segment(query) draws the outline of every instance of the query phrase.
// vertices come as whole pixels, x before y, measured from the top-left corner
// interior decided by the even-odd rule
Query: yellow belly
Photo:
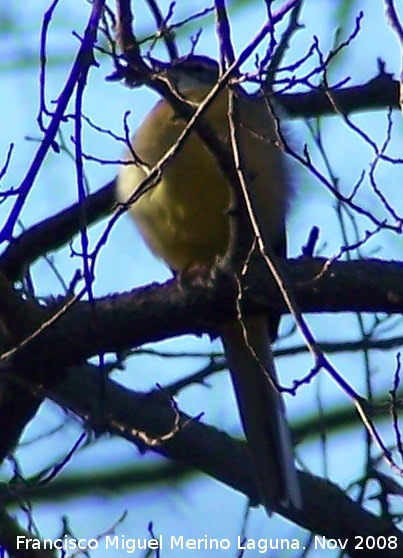
[[[225,254],[229,240],[229,223],[228,210],[230,202],[230,187],[217,162],[194,132],[188,138],[180,150],[164,171],[160,182],[132,205],[130,211],[145,240],[153,252],[164,260],[172,269],[179,271],[195,264],[213,264],[217,258]],[[281,168],[280,151],[264,137],[247,129],[249,122],[242,132],[248,148],[248,175],[255,181],[262,195],[259,202],[272,207],[284,198],[280,192],[284,187]],[[133,147],[139,158],[150,167],[154,166],[165,153],[175,142],[184,127],[183,121],[176,117],[171,107],[162,99],[145,119],[134,138]],[[224,90],[209,110],[206,117],[212,127],[222,141],[229,143],[227,107],[227,94]],[[121,167],[118,183],[118,196],[121,201],[127,200],[146,176],[146,170],[134,164]],[[282,231],[284,208],[278,207],[275,214],[271,214],[273,234]],[[267,180],[274,163],[278,181]]]

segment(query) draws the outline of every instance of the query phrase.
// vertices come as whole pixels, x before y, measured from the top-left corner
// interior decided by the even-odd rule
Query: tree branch
[[[35,381],[45,381],[50,371],[76,364],[101,352],[119,352],[131,347],[188,333],[199,335],[206,332],[214,334],[218,323],[235,317],[233,302],[236,290],[229,275],[218,271],[213,282],[210,275],[194,277],[187,282],[170,280],[163,284],[156,283],[124,293],[96,299],[92,302],[77,301],[69,307],[70,299],[53,300],[47,307],[40,306],[31,300],[26,300],[3,281],[0,291],[0,310],[2,331],[11,331],[15,346],[24,339],[26,343],[15,352],[12,361],[25,362],[24,368],[35,371]],[[328,259],[309,259],[289,260],[285,267],[295,288],[298,304],[303,312],[337,312],[348,311],[402,313],[403,308],[403,263],[378,260],[334,262],[327,268]],[[281,299],[262,262],[249,265],[244,296],[244,311],[251,314],[255,309],[254,299],[258,300],[259,310],[262,306],[279,311],[286,311]],[[46,321],[53,322],[46,327]],[[28,334],[32,339],[26,341]]]
[[[331,115],[336,115],[331,98],[341,114],[349,114],[359,112],[383,109],[390,107],[399,109],[399,82],[393,79],[392,74],[385,73],[383,63],[379,60],[379,74],[364,84],[336,89],[329,88],[328,90],[321,88],[303,93],[280,93],[275,96],[279,104],[283,107],[290,118],[309,117]]]
[[[250,462],[250,456],[245,444],[236,442],[226,434],[212,427],[201,423],[176,409],[168,397],[161,392],[146,394],[131,391],[110,380],[106,380],[101,401],[99,394],[99,372],[88,366],[71,370],[64,380],[53,388],[50,396],[60,405],[69,409],[86,420],[89,425],[99,432],[109,432],[123,437],[139,446],[142,452],[148,447],[143,443],[146,438],[157,440],[175,430],[173,435],[151,447],[152,451],[201,470],[245,494],[255,505],[259,500]],[[373,551],[355,549],[356,537],[396,536],[396,549],[377,550],[376,557],[399,558],[403,552],[403,535],[389,522],[372,514],[346,496],[336,485],[307,473],[299,472],[304,502],[304,514],[280,506],[274,510],[306,529],[333,539],[348,540],[347,549],[351,557],[365,558],[374,556]]]

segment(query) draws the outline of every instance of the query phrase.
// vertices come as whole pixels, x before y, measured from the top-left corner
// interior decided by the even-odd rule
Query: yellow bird
[[[160,181],[130,206],[130,213],[151,250],[162,259],[176,272],[182,272],[194,266],[211,266],[226,253],[230,237],[229,210],[231,195],[230,185],[215,159],[196,133],[192,132],[180,150],[164,170]],[[219,328],[232,378],[242,422],[254,465],[255,474],[262,502],[269,511],[277,503],[301,508],[301,494],[294,463],[293,451],[282,398],[275,386],[277,380],[269,340],[275,338],[279,317],[263,315],[245,319],[247,342],[240,323],[234,322],[222,324]],[[282,152],[277,146],[273,120],[263,99],[247,95],[239,85],[235,87],[239,109],[239,142],[246,168],[245,173],[253,189],[260,212],[259,223],[270,239],[271,246],[280,256],[285,254],[285,216],[290,190]],[[134,162],[120,167],[117,186],[117,197],[120,202],[126,202],[141,184],[148,172],[175,143],[186,124],[175,112],[168,102],[162,98],[144,119],[133,139],[132,146],[138,159],[134,161],[131,153],[127,151],[125,159]],[[193,55],[177,61],[166,68],[166,74],[171,83],[184,98],[197,103],[203,100],[218,78],[218,64],[207,57]],[[204,117],[220,140],[230,147],[228,114],[228,90],[224,88],[210,106]]]

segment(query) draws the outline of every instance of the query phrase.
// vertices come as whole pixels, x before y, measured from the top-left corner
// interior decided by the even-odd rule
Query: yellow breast
[[[143,195],[129,210],[149,247],[173,269],[179,271],[195,264],[213,264],[217,258],[225,254],[229,240],[229,223],[228,210],[230,202],[230,188],[215,159],[195,133],[192,133],[164,171],[161,181],[154,188]],[[262,105],[255,104],[253,108],[248,100],[241,104],[242,127],[240,134],[242,146],[245,151],[248,176],[255,184],[258,194],[258,202],[267,207],[268,223],[274,237],[282,237],[285,202],[285,184],[281,154],[273,141],[273,127],[266,110],[260,115],[254,110]],[[184,121],[177,117],[169,104],[162,99],[147,116],[133,139],[133,147],[139,158],[151,168],[175,142],[184,128]],[[223,91],[206,113],[207,120],[222,142],[229,143],[229,131],[227,111],[227,92]],[[118,199],[125,202],[138,187],[147,174],[145,168],[134,164],[121,167],[118,180]],[[186,96],[200,99],[203,95],[198,92]]]

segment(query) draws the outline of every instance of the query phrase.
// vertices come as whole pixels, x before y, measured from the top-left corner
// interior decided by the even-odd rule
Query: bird
[[[227,252],[231,236],[230,213],[232,195],[230,180],[211,152],[196,132],[192,131],[174,156],[163,169],[157,183],[129,205],[129,212],[149,248],[177,274],[185,273],[194,266],[213,267]],[[283,400],[278,387],[270,341],[276,339],[279,315],[265,311],[258,315],[249,316],[242,320],[232,320],[218,326],[231,377],[261,502],[269,513],[279,505],[302,509],[301,490],[295,465],[293,448]],[[270,246],[277,255],[285,257],[285,218],[291,192],[285,157],[278,144],[274,118],[264,98],[247,93],[241,85],[225,85],[202,116],[222,144],[230,149],[230,129],[228,117],[228,86],[236,96],[239,115],[238,126],[239,144],[244,156],[246,175],[252,186],[259,209],[259,222],[270,240]],[[163,97],[145,117],[134,135],[118,174],[116,192],[118,202],[124,204],[129,202],[151,170],[175,143],[187,123]],[[163,74],[177,95],[196,105],[202,102],[219,78],[219,67],[216,61],[206,56],[192,54],[163,65]]]

